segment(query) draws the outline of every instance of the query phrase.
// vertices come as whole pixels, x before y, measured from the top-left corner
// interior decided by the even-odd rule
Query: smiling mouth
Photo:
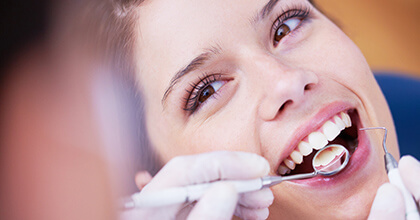
[[[289,175],[313,172],[312,162],[313,158],[317,151],[325,146],[332,144],[337,144],[342,145],[347,148],[351,157],[358,145],[358,127],[359,117],[356,110],[350,110],[346,112],[341,112],[331,118],[327,121],[318,129],[309,134],[299,142],[299,143],[293,151],[286,159],[282,161],[277,171],[279,175],[285,176]],[[325,158],[325,160],[331,160],[334,158]],[[323,161],[324,163],[328,163],[330,161]]]

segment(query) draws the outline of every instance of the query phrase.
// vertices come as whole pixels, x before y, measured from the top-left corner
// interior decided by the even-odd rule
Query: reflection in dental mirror
[[[332,144],[325,147],[316,153],[313,159],[312,164],[315,171],[319,174],[328,176],[333,175],[341,171],[347,164],[350,156],[348,150],[344,146],[336,144]]]

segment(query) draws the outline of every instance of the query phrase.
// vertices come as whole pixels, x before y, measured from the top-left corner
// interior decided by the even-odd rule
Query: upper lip
[[[319,111],[315,115],[305,122],[294,131],[287,142],[288,144],[285,148],[280,154],[279,160],[275,167],[278,168],[281,162],[289,156],[296,148],[299,143],[303,139],[312,132],[320,128],[326,121],[330,119],[334,116],[341,112],[345,112],[356,107],[347,102],[336,101],[336,102],[329,103],[321,107]]]

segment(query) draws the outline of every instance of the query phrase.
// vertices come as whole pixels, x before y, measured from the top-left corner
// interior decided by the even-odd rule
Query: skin
[[[256,14],[267,4],[268,0],[211,0],[186,1],[153,0],[142,3],[137,10],[136,44],[137,76],[145,101],[146,127],[152,144],[165,163],[175,156],[222,150],[250,152],[264,156],[271,165],[271,174],[275,176],[279,163],[288,155],[289,143],[305,137],[299,134],[300,128],[307,126],[317,113],[332,103],[347,105],[357,110],[364,127],[383,126],[388,128],[387,146],[390,152],[397,158],[398,150],[396,135],[389,109],[368,65],[356,45],[334,24],[304,0],[283,0],[278,2],[272,12],[264,19],[255,21]],[[368,147],[370,154],[364,160],[364,166],[344,179],[340,184],[312,187],[289,182],[272,187],[275,199],[270,209],[270,218],[300,219],[337,218],[341,219],[366,218],[377,189],[386,179],[383,162],[383,151],[381,147],[382,133],[368,132]],[[186,91],[206,73],[222,74],[221,81],[223,86],[193,113],[183,110],[187,96]],[[295,29],[274,46],[272,26],[282,9],[299,5],[311,7],[310,18],[297,29]],[[197,56],[211,50],[218,51],[201,66],[179,79],[163,102],[163,97],[175,74]],[[327,120],[319,117],[315,120]]]

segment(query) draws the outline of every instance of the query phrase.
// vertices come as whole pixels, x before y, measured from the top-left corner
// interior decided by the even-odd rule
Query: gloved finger
[[[216,183],[210,187],[202,197],[197,203],[190,213],[187,219],[204,219],[221,219],[231,219],[234,213],[237,203],[238,199],[238,195],[235,188],[231,184],[225,183]]]
[[[414,157],[410,156],[405,156],[400,159],[399,166],[399,171],[404,184],[408,190],[412,193],[414,197],[417,202],[420,202],[420,162],[415,159]]]
[[[260,177],[268,174],[269,170],[269,165],[266,159],[258,155],[245,152],[239,152],[219,151],[217,152],[212,152],[195,155],[184,156],[180,156],[173,159],[166,164],[145,188],[145,189],[152,190],[175,186],[180,186],[208,182],[223,179],[250,179]]]
[[[191,202],[193,203],[183,204],[183,207],[181,208],[180,209],[176,215],[176,218],[174,219],[187,219],[189,214],[190,214],[191,211],[194,207],[197,202]]]
[[[150,173],[146,171],[139,171],[141,172],[137,172],[135,178],[135,182],[139,190],[142,190],[143,187],[149,183],[152,179],[152,177]]]
[[[257,191],[249,192],[240,194],[238,203],[242,206],[247,208],[256,209],[267,208],[273,203],[274,197],[272,191],[268,188],[267,188]]]
[[[235,210],[235,211],[234,215],[242,219],[267,219],[269,215],[269,209],[267,208],[254,209],[245,207],[240,205],[238,205]]]
[[[372,205],[368,220],[386,220],[405,219],[405,209],[403,196],[397,187],[389,183],[384,183],[378,190],[375,198]]]
[[[173,219],[178,207],[173,206],[175,207],[167,207],[163,210],[160,208],[151,208],[133,209],[127,210],[119,213],[119,220],[136,220],[143,219],[154,220],[169,219]]]

